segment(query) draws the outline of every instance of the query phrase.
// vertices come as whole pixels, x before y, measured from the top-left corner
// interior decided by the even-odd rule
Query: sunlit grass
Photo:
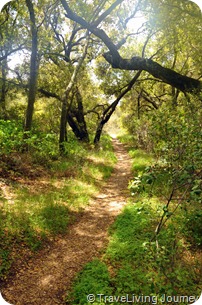
[[[150,166],[154,161],[153,156],[149,154],[143,151],[144,150],[136,149],[130,149],[129,152],[129,154],[133,160],[133,162],[132,169],[135,175],[139,175],[140,174],[144,171],[145,167]]]

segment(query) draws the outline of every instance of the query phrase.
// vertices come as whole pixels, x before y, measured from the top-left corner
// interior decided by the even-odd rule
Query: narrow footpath
[[[68,233],[62,236],[50,245],[36,254],[12,279],[1,291],[2,295],[7,302],[14,305],[57,305],[55,304],[65,305],[66,290],[70,289],[75,276],[82,268],[89,261],[96,257],[100,257],[103,250],[106,246],[108,241],[108,229],[125,204],[129,195],[128,187],[128,182],[131,177],[131,161],[124,146],[116,140],[113,141],[114,148],[118,161],[111,176],[99,194],[92,200],[90,204],[84,211],[79,219],[69,226]]]

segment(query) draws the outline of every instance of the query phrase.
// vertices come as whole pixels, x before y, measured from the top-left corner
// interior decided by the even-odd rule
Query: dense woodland
[[[74,288],[67,298],[67,304],[87,304],[86,297],[89,291],[114,295],[131,293],[159,296],[165,293],[172,295],[199,295],[202,289],[201,275],[202,271],[201,251],[202,243],[202,78],[201,50],[202,32],[202,15],[198,6],[189,0],[96,0],[92,1],[40,0],[15,0],[5,5],[0,15],[0,226],[1,247],[0,252],[0,275],[3,282],[8,278],[14,263],[20,261],[18,253],[27,258],[34,251],[38,251],[58,234],[63,234],[74,217],[89,201],[102,185],[95,184],[96,179],[107,180],[116,161],[109,135],[116,134],[121,142],[126,144],[133,162],[133,179],[128,183],[132,198],[110,231],[110,243],[103,258],[89,263],[79,275],[74,284]],[[90,161],[99,159],[101,166]]]

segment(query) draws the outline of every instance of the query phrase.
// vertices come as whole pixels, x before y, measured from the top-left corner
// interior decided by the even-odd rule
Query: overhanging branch
[[[182,75],[168,68],[163,67],[151,59],[146,59],[141,57],[135,56],[130,59],[125,59],[121,57],[118,51],[117,47],[112,41],[108,35],[103,30],[98,28],[87,22],[81,17],[74,13],[70,8],[66,1],[67,0],[60,0],[66,12],[66,17],[78,23],[83,27],[87,29],[96,36],[102,40],[109,50],[110,51],[103,55],[107,62],[110,63],[113,68],[125,70],[143,70],[148,72],[155,77],[172,86],[184,92],[196,93],[202,91],[202,82],[196,79]]]

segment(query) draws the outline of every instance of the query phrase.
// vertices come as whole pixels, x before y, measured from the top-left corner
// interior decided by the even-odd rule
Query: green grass
[[[68,294],[67,301],[72,301],[68,304],[78,304],[87,305],[87,295],[92,294],[96,296],[96,300],[94,304],[104,303],[100,302],[99,295],[125,296],[127,293],[131,299],[132,295],[141,296],[152,296],[161,303],[161,296],[165,294],[172,296],[187,295],[200,295],[200,284],[196,284],[200,279],[200,275],[196,276],[193,269],[185,260],[183,256],[184,250],[184,246],[178,241],[171,225],[161,232],[159,236],[159,248],[157,250],[155,241],[151,241],[154,234],[157,219],[154,211],[149,204],[140,202],[127,205],[110,230],[110,241],[104,257],[100,259],[87,264],[82,271],[77,277],[72,291]],[[120,302],[111,302],[111,304],[123,304]],[[185,302],[179,304],[189,304]]]
[[[78,275],[75,281],[75,288],[73,292],[71,292],[67,293],[66,302],[67,302],[72,305],[77,304],[87,304],[87,295],[90,294],[96,295],[98,293],[106,295],[110,295],[111,294],[113,289],[110,286],[110,277],[106,264],[97,259],[96,259],[91,262],[85,265],[84,269]],[[94,302],[92,303],[95,304],[105,304],[100,302],[99,303],[95,302]]]
[[[116,160],[111,143],[110,138],[104,137],[103,141],[99,149],[90,148],[77,142],[72,143],[70,154],[65,157],[48,164],[49,168],[46,175],[46,169],[44,169],[44,176],[39,179],[30,179],[23,176],[23,182],[14,182],[10,181],[7,187],[12,194],[13,200],[6,199],[3,193],[1,195],[2,199],[0,209],[0,235],[1,239],[0,246],[1,250],[0,255],[0,260],[1,264],[0,275],[3,279],[6,276],[13,261],[17,259],[19,252],[23,249],[31,249],[31,251],[35,251],[39,249],[47,242],[52,239],[58,234],[63,234],[67,232],[69,223],[73,221],[78,213],[87,205],[92,197],[99,191],[106,179],[110,176]]]
[[[189,229],[188,224],[196,222],[194,234],[198,235],[201,231],[201,227],[198,220],[201,216],[201,214],[190,213],[187,219],[182,208],[173,216],[169,218],[166,224],[161,230],[158,236],[158,243],[156,243],[155,232],[156,227],[164,211],[164,209],[170,189],[170,172],[162,168],[156,168],[153,174],[153,164],[155,160],[148,154],[142,151],[131,148],[129,152],[133,160],[133,170],[135,183],[131,182],[130,187],[132,195],[128,203],[109,230],[110,240],[107,248],[104,254],[96,263],[93,261],[86,266],[78,276],[69,295],[72,298],[70,304],[79,305],[77,304],[88,305],[87,296],[90,292],[95,295],[95,302],[92,304],[106,304],[107,302],[111,304],[120,304],[124,303],[107,299],[106,303],[103,296],[100,301],[99,294],[117,296],[122,296],[129,295],[129,300],[132,300],[132,296],[150,296],[153,300],[153,304],[158,301],[158,305],[164,303],[161,299],[162,295],[177,296],[199,296],[202,288],[201,273],[200,252],[193,252],[187,239]],[[100,277],[96,266],[102,266],[103,273],[107,279]],[[151,304],[151,301],[139,301],[138,304]],[[186,300],[177,304],[189,304]]]

